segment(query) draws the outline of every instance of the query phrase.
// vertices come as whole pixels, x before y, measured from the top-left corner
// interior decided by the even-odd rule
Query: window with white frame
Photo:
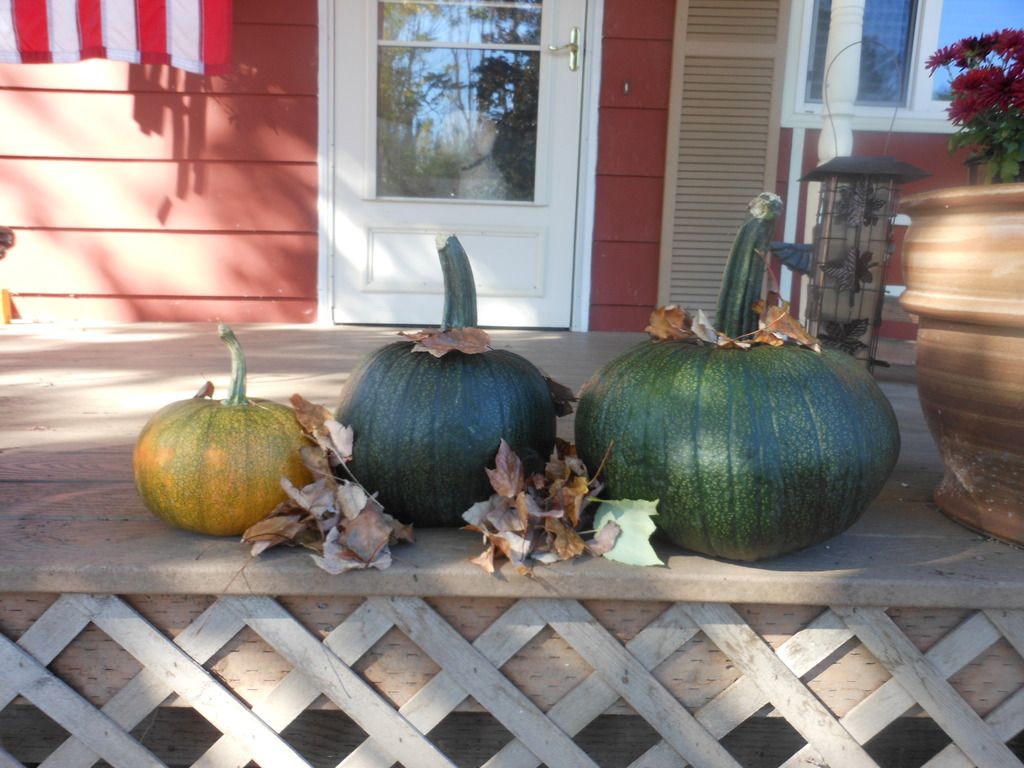
[[[860,77],[857,103],[868,105],[904,105],[906,100],[917,0],[866,0],[864,14],[863,37],[858,51],[860,58]],[[832,63],[825,60],[830,22],[832,0],[817,0],[813,4],[810,48],[811,54],[806,74],[805,97],[809,103],[822,103],[823,82]],[[840,50],[835,57],[847,54],[847,50]]]
[[[869,119],[897,115],[912,122],[908,129],[921,129],[920,119],[945,124],[949,76],[942,69],[930,77],[924,66],[928,57],[938,49],[969,35],[978,35],[1010,27],[1024,28],[1024,0],[865,0],[863,39],[860,45],[860,79],[855,116]],[[793,81],[794,115],[816,113],[821,110],[823,86],[832,63],[825,60],[832,0],[796,0],[794,10],[802,10],[802,42],[797,74]]]

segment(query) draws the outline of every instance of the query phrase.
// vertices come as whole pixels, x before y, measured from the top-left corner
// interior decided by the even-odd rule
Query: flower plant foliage
[[[969,148],[979,160],[984,161],[993,180],[1003,182],[1015,181],[1020,177],[1024,154],[1024,30],[1010,28],[976,37],[967,37],[934,53],[926,64],[930,73],[944,66],[953,75],[948,112],[951,122],[960,129],[950,140],[950,149]]]

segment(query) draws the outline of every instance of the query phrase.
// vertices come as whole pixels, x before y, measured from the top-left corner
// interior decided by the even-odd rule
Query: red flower
[[[1005,29],[998,33],[997,40],[993,48],[993,52],[1008,59],[1016,59],[1020,60],[1024,59],[1024,30],[1016,29]]]
[[[961,56],[962,48],[960,42],[952,45],[941,48],[933,54],[927,61],[926,67],[931,73],[942,66],[947,66]]]
[[[951,120],[954,125],[966,125],[976,118],[984,111],[985,107],[980,100],[978,92],[969,92],[961,95],[953,99],[948,108],[948,114]]]
[[[985,34],[979,37],[968,37],[936,51],[927,61],[926,68],[933,73],[940,66],[954,65],[960,69],[968,69],[977,65],[993,52],[1002,55],[1012,51],[1015,56],[1024,44],[1024,30],[1005,29],[1001,32]]]
[[[977,70],[985,75],[978,87],[979,100],[987,108],[993,108],[1003,110],[1009,109],[1011,100],[1011,87],[1013,82],[1002,69],[995,67],[990,67],[983,69]]]
[[[965,147],[987,160],[997,177],[1005,181],[1011,180],[1024,170],[1024,29],[1007,29],[975,37],[967,37],[934,53],[927,61],[927,69],[933,73],[941,66],[956,71],[950,84],[951,99],[948,112],[951,122],[960,129],[950,140],[950,148]]]
[[[1018,76],[1012,80],[1010,88],[1010,99],[1012,108],[1013,108],[1024,114],[1024,76]]]
[[[971,43],[968,47],[967,60],[969,64],[983,61],[995,48],[999,41],[999,33],[990,33],[974,38],[970,38]]]

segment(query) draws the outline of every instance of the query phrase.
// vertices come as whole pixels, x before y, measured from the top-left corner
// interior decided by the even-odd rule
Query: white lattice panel
[[[783,717],[805,742],[783,765],[875,766],[864,745],[908,713],[922,712],[952,740],[927,766],[1021,766],[1006,744],[1024,728],[1024,688],[1019,685],[983,712],[961,678],[997,650],[1007,677],[1016,680],[1024,666],[1024,612],[968,610],[926,642],[899,611],[839,606],[795,611],[776,621],[770,607],[703,603],[593,605],[567,599],[479,600],[432,602],[416,597],[327,598],[300,603],[260,596],[223,596],[167,618],[159,598],[148,598],[148,619],[129,599],[110,595],[62,595],[42,610],[37,598],[7,595],[5,605],[39,606],[18,628],[9,619],[0,641],[0,720],[26,701],[61,726],[69,736],[40,763],[48,768],[83,768],[101,761],[128,768],[165,765],[135,729],[161,707],[191,708],[221,734],[192,764],[209,768],[255,764],[272,768],[312,764],[288,730],[304,713],[326,709],[343,711],[366,736],[340,760],[340,766],[452,766],[462,759],[436,745],[431,732],[454,711],[487,711],[510,735],[483,764],[497,768],[577,768],[602,764],[599,756],[586,753],[575,737],[608,712],[630,712],[644,719],[657,737],[632,766],[739,766],[721,741],[751,718],[772,714]],[[101,633],[106,643],[133,660],[135,674],[104,700],[67,658],[104,652],[96,642],[76,649],[89,632]],[[263,691],[225,676],[225,659],[243,635],[287,670],[266,679]],[[826,692],[829,669],[861,660],[874,668],[878,683],[850,707]],[[390,663],[400,676],[408,657],[427,671],[413,677],[416,690],[396,695],[382,682]],[[17,753],[0,751],[0,766],[23,766]],[[677,670],[687,663],[704,675],[688,678]],[[560,692],[556,701],[543,699],[549,682]],[[709,690],[702,696],[689,691],[703,679]],[[527,662],[533,675],[516,672]]]

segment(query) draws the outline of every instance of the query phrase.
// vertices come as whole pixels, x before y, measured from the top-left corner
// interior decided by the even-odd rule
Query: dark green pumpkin
[[[646,341],[600,369],[582,390],[575,421],[577,449],[587,466],[597,466],[610,444],[615,443],[604,473],[609,495],[616,498],[659,499],[657,524],[676,544],[701,553],[737,560],[757,560],[784,554],[824,541],[851,526],[885,484],[899,454],[899,433],[892,407],[865,368],[848,356],[827,349],[820,354],[800,346],[756,346],[748,350],[720,348],[688,341]],[[738,336],[756,328],[756,317],[746,309],[755,283],[759,289],[762,277],[757,250],[765,245],[774,215],[749,217],[741,229],[727,267],[718,316],[729,336]]]
[[[291,408],[274,402],[246,397],[246,361],[235,335],[223,325],[219,333],[232,353],[232,379],[228,398],[222,401],[200,397],[174,402],[156,411],[143,428],[133,450],[133,469],[136,486],[147,508],[170,524],[197,532],[218,535],[237,535],[272,512],[287,497],[280,483],[284,476],[300,487],[314,479],[302,461],[299,449],[308,442]]]
[[[355,431],[351,471],[368,490],[377,491],[386,511],[398,518],[420,526],[461,526],[463,512],[492,493],[485,468],[492,465],[502,437],[533,470],[541,469],[554,444],[557,418],[545,377],[525,358],[503,349],[474,354],[451,351],[439,358],[424,352],[413,352],[413,342],[401,341],[387,346],[362,359],[343,387],[335,418]],[[445,281],[444,330],[476,326],[476,293],[468,258],[456,237],[437,244]]]

